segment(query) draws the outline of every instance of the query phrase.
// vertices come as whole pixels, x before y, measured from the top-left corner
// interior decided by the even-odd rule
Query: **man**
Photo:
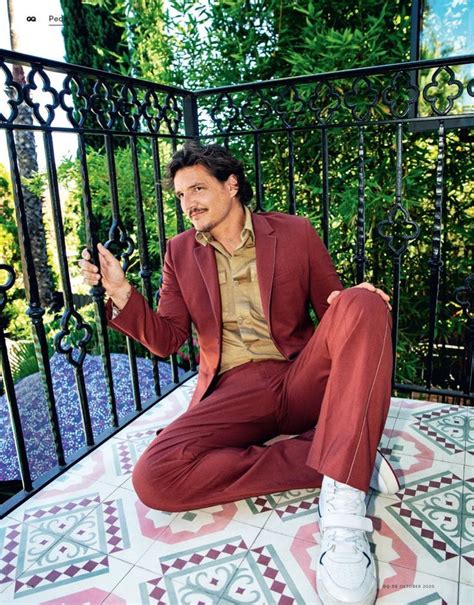
[[[322,543],[317,572],[317,588],[324,603],[374,603],[377,586],[375,568],[366,535],[373,527],[365,515],[365,496],[371,482],[384,492],[395,492],[399,484],[384,459],[372,473],[390,400],[392,362],[388,295],[367,283],[344,291],[328,253],[307,219],[278,213],[251,214],[246,205],[253,195],[241,163],[218,145],[201,146],[188,142],[172,159],[167,170],[182,209],[194,227],[168,241],[158,312],[152,311],[142,296],[127,282],[117,259],[99,244],[100,270],[89,262],[90,254],[84,250],[81,264],[85,281],[92,286],[101,280],[108,295],[107,312],[110,326],[140,341],[154,353],[164,357],[177,350],[189,334],[193,322],[201,345],[198,383],[189,410],[163,430],[148,447],[134,468],[133,483],[140,499],[149,507],[170,511],[182,511],[290,489],[322,486],[319,503]],[[309,313],[310,304],[320,320],[315,331]],[[297,436],[265,445],[267,441],[281,434]]]

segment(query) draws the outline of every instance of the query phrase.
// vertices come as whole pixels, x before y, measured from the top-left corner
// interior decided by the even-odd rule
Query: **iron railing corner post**
[[[199,128],[198,113],[197,96],[193,93],[183,96],[183,113],[185,136],[197,139],[199,138]]]

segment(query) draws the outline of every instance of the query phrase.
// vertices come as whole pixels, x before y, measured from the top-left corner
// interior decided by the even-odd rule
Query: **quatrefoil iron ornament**
[[[117,112],[117,102],[112,88],[110,84],[100,79],[98,79],[93,86],[93,93],[91,96],[91,109],[99,125],[104,129],[111,129],[115,123]]]
[[[32,110],[35,117],[40,124],[50,126],[54,119],[55,115],[55,109],[60,106],[59,93],[51,86],[51,82],[48,75],[41,65],[32,64],[32,68],[27,77],[27,83],[24,87],[24,98],[26,103]],[[41,78],[42,84],[39,89],[44,93],[49,93],[54,101],[51,103],[42,103],[33,101],[31,92],[38,89],[36,82],[37,77]],[[42,112],[44,106],[47,112],[47,117],[43,117]]]
[[[267,120],[273,113],[274,109],[270,101],[259,91],[255,94],[251,91],[250,91],[246,101],[242,105],[241,113],[245,123],[253,129],[259,130],[263,128]]]
[[[133,240],[129,237],[123,224],[120,219],[114,219],[108,233],[109,237],[107,241],[105,242],[104,247],[109,250],[112,246],[120,248],[120,257],[122,261],[122,270],[126,272],[130,264],[130,258],[134,251],[135,247]]]
[[[142,114],[147,125],[149,131],[154,134],[158,133],[160,128],[160,124],[163,118],[164,111],[162,106],[159,101],[157,93],[152,90],[147,90],[145,94],[142,110]]]
[[[308,104],[309,109],[314,112],[316,118],[319,123],[324,124],[330,123],[333,117],[341,106],[341,98],[340,94],[336,92],[332,82],[318,82],[315,87],[313,92],[310,97]]]
[[[285,126],[290,127],[295,126],[300,116],[305,115],[307,110],[306,102],[300,95],[296,87],[294,86],[287,86],[281,88],[274,106],[276,115],[278,116]]]
[[[0,69],[4,76],[4,82],[3,86],[0,85],[1,90],[4,90],[10,98],[8,99],[7,103],[10,107],[10,114],[8,117],[0,111],[0,122],[5,122],[12,123],[16,118],[18,114],[18,107],[23,101],[22,87],[18,83],[14,81],[12,73],[6,65],[3,58],[0,56]],[[14,92],[16,98],[13,98],[13,90]]]
[[[392,77],[390,85],[385,88],[382,92],[382,101],[388,106],[393,117],[400,119],[407,116],[411,106],[415,104],[418,98],[419,92],[418,87],[412,84],[408,73],[399,71]]]
[[[431,79],[431,82],[423,88],[423,98],[430,106],[433,112],[439,116],[448,114],[452,109],[454,105],[454,101],[462,95],[463,89],[462,83],[456,79],[453,70],[448,66],[443,66],[436,69]],[[453,88],[457,91],[452,94],[446,94],[446,87]]]
[[[407,249],[410,242],[417,239],[420,233],[420,227],[416,222],[412,220],[407,210],[401,204],[397,203],[392,206],[389,212],[387,218],[379,222],[377,226],[377,231],[382,238],[386,241],[387,245],[394,255],[398,257],[402,255]],[[407,233],[401,233],[399,232],[407,227],[411,230]],[[397,240],[401,240],[401,244],[397,247],[393,244]],[[400,214],[402,218],[399,220]],[[394,231],[400,231],[397,233]]]
[[[139,99],[137,91],[133,85],[125,84],[121,89],[117,104],[118,108],[118,113],[121,117],[126,128],[130,131],[135,132],[139,130],[140,120],[143,110],[142,104]]]
[[[239,111],[237,106],[236,106],[232,97],[229,93],[223,93],[218,95],[217,100],[210,110],[211,119],[220,132],[229,132],[234,129],[239,117]]]
[[[81,128],[85,125],[87,118],[91,111],[92,99],[92,93],[88,93],[86,89],[82,78],[77,75],[68,74],[65,79],[63,85],[63,90],[59,93],[60,105],[66,113],[68,120],[73,127],[77,128]],[[74,98],[75,102],[73,105],[69,105],[67,97]],[[79,107],[79,100],[83,106]]]
[[[163,108],[163,117],[167,127],[170,134],[174,135],[178,134],[179,129],[182,120],[183,112],[174,94],[167,94]]]
[[[92,337],[92,329],[90,325],[84,322],[80,314],[75,309],[67,308],[61,319],[61,330],[55,335],[54,342],[55,348],[57,352],[66,356],[70,364],[75,367],[82,367],[85,356],[87,353],[86,346],[90,341]],[[78,339],[77,335],[81,332],[83,333],[82,337]],[[72,321],[72,327],[69,325]],[[72,344],[71,341],[77,344]]]
[[[349,108],[354,119],[361,121],[366,121],[369,117],[373,108],[375,107],[379,99],[379,93],[376,88],[374,88],[370,80],[366,76],[355,78],[350,89],[344,96],[344,104]]]

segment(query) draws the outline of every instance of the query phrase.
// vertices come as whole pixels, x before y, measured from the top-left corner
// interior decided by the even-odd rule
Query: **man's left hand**
[[[374,285],[367,282],[363,282],[353,287],[356,288],[363,288],[375,293],[381,297],[387,305],[389,310],[393,310],[390,304],[390,299],[389,295],[379,288],[376,288]],[[331,304],[337,297],[342,291],[334,290],[336,291],[331,292],[327,299],[328,304]]]

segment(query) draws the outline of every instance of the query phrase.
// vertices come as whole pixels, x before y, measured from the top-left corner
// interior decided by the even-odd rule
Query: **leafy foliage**
[[[63,12],[63,34],[67,59],[69,63],[105,70],[113,71],[117,69],[117,57],[120,57],[120,51],[126,52],[126,45],[122,40],[124,33],[124,28],[118,19],[110,20],[110,9],[114,7],[113,0],[107,2],[74,0],[61,0],[61,5]]]

